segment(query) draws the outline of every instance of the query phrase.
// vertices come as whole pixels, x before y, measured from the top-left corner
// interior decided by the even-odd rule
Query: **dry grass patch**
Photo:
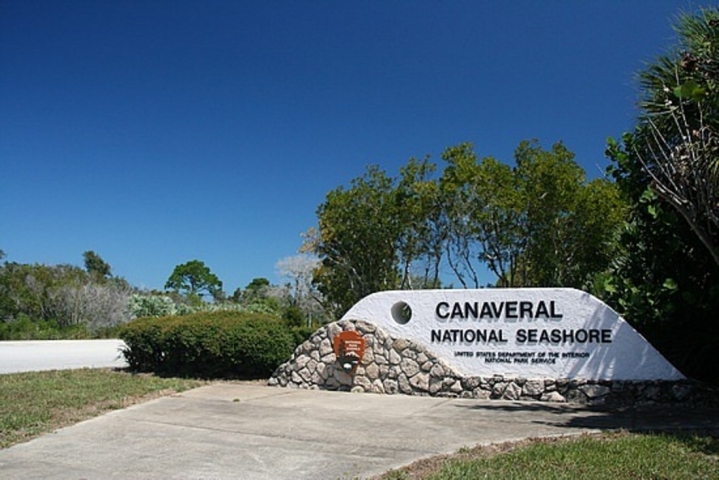
[[[207,383],[199,380],[174,378],[161,378],[150,375],[138,375],[110,369],[79,369],[21,373],[0,375],[0,449],[31,439],[40,435],[102,414],[108,411],[125,408],[131,405],[197,387]]]

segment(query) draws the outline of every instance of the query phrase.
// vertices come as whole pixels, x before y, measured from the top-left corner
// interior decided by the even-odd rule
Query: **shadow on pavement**
[[[634,431],[649,431],[698,430],[719,434],[719,409],[678,406],[642,406],[622,408],[592,407],[583,407],[574,405],[513,402],[503,402],[495,404],[466,405],[457,403],[456,408],[476,410],[488,414],[494,412],[508,414],[525,414],[537,413],[537,420],[533,420],[532,423],[552,426],[591,429],[624,429]]]

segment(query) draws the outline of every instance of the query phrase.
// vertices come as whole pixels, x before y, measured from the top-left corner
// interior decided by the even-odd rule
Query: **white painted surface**
[[[346,313],[342,320],[364,320],[383,327],[396,337],[412,339],[424,345],[467,375],[491,375],[496,374],[528,377],[577,378],[600,380],[679,380],[685,377],[635,330],[608,306],[588,293],[573,289],[481,289],[477,290],[427,290],[378,292],[363,299]],[[545,329],[548,336],[552,331],[571,332],[595,330],[603,333],[605,342],[535,341],[520,341],[535,329],[539,338]],[[488,333],[492,330],[505,341],[436,341],[437,331],[444,335],[451,335],[453,330],[482,330]],[[502,314],[497,317],[469,315],[466,319],[451,316],[453,305],[457,303],[463,308],[465,302],[498,309],[503,304]],[[546,306],[554,305],[556,318],[543,315],[506,315],[509,302],[514,302],[518,312],[520,302],[531,302],[534,314],[541,301]],[[412,309],[411,319],[404,325],[393,319],[392,308],[400,302],[404,302]],[[515,363],[515,358],[526,358],[528,363]]]
[[[111,339],[102,340],[60,340],[38,341],[0,341],[0,374],[5,373],[62,369],[91,368],[111,367],[116,368],[126,367],[127,365],[119,350],[124,346],[123,340]]]

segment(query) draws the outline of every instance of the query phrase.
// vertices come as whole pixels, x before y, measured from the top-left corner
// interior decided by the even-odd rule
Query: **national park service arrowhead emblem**
[[[357,331],[343,331],[336,335],[333,342],[334,352],[341,369],[348,374],[353,374],[356,370],[364,354],[366,343],[364,338]]]

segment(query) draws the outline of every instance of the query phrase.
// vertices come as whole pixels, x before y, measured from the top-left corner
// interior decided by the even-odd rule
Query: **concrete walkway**
[[[457,451],[460,447],[540,436],[564,435],[609,428],[653,429],[658,428],[719,428],[719,412],[694,409],[634,410],[610,413],[565,405],[344,393],[285,389],[243,384],[216,384],[113,412],[19,445],[0,451],[0,477],[31,479],[322,479],[365,478],[428,456]]]

